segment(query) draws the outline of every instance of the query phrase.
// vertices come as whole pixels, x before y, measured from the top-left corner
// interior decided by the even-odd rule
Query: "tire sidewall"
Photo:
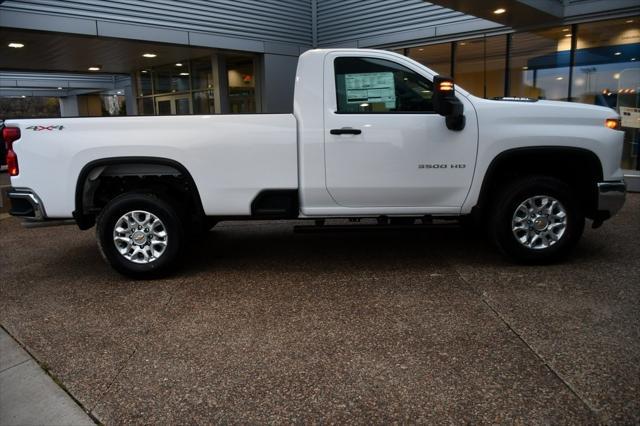
[[[573,193],[568,185],[557,179],[542,177],[533,177],[515,182],[505,189],[496,209],[493,226],[494,241],[502,252],[513,259],[527,263],[546,263],[560,260],[565,257],[581,237],[584,227],[584,214],[579,201]],[[546,249],[531,249],[524,246],[517,240],[512,231],[512,220],[517,207],[528,198],[545,195],[553,197],[561,203],[567,214],[567,226],[561,239]]]
[[[138,279],[155,278],[170,272],[175,266],[182,252],[184,237],[184,231],[182,221],[174,208],[166,201],[152,194],[138,193],[128,193],[113,199],[103,210],[98,218],[97,233],[99,246],[102,254],[112,267],[122,274]],[[156,215],[164,224],[168,237],[168,242],[164,253],[154,261],[146,264],[138,264],[128,260],[118,252],[113,240],[113,233],[116,222],[125,214],[135,210],[144,210]]]

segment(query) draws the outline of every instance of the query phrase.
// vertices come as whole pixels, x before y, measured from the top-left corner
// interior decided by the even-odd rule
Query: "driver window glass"
[[[341,57],[336,59],[334,64],[335,72],[338,113],[433,113],[433,86],[431,82],[409,69],[392,61],[374,58],[350,57]]]

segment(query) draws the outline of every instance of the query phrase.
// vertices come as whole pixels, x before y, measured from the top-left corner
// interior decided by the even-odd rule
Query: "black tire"
[[[489,230],[490,238],[503,254],[515,261],[530,264],[543,264],[556,262],[566,257],[577,243],[582,235],[584,229],[585,219],[584,210],[574,191],[564,182],[558,179],[540,176],[532,176],[515,180],[501,189],[493,199],[493,208],[490,214],[490,225]],[[526,200],[538,196],[547,196],[555,198],[560,204],[566,214],[566,220],[564,231],[556,240],[545,247],[539,242],[551,240],[536,239],[537,248],[531,248],[520,242],[513,231],[513,222],[516,209]],[[518,235],[526,235],[526,231],[520,231]],[[532,228],[532,235],[536,234],[536,229]],[[535,227],[535,221],[531,221],[531,226]],[[556,236],[561,232],[553,231]],[[544,226],[544,222],[539,225]]]
[[[152,193],[145,193],[133,192],[123,194],[110,201],[104,208],[98,217],[96,231],[99,248],[104,259],[116,270],[122,274],[135,279],[148,279],[161,277],[171,272],[177,265],[184,248],[185,242],[184,224],[176,208],[172,204]],[[166,247],[160,256],[147,263],[136,263],[126,258],[118,250],[114,241],[114,231],[116,224],[122,216],[129,212],[140,210],[153,214],[162,222],[164,230],[167,234]]]

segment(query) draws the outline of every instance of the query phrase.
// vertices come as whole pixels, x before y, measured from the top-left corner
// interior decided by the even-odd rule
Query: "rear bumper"
[[[14,216],[36,221],[41,221],[46,220],[46,213],[43,205],[40,199],[35,192],[28,188],[11,188],[7,195],[11,203],[10,214]]]
[[[621,179],[620,181],[615,181],[601,182],[597,184],[598,190],[598,211],[602,218],[607,219],[616,214],[623,207],[626,197],[626,183]]]

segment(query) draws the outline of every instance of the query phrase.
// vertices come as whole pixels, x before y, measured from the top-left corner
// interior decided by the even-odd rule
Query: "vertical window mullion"
[[[577,46],[577,35],[578,25],[574,23],[571,27],[571,44],[569,56],[569,68],[567,97],[567,101],[571,102],[572,100],[573,73],[575,62],[575,53]]]
[[[504,96],[506,97],[510,96],[511,85],[510,76],[510,70],[511,66],[510,65],[512,42],[512,34],[506,34],[506,49],[505,64],[504,87]]]
[[[455,59],[457,47],[457,42],[451,42],[451,48],[450,69],[450,76],[455,79]]]

